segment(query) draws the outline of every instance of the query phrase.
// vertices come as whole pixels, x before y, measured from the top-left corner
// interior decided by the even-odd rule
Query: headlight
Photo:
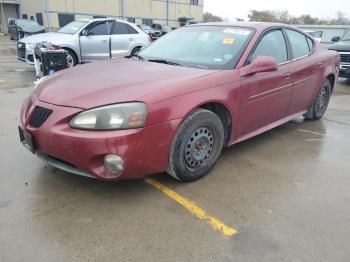
[[[39,85],[40,84],[43,82],[44,82],[45,78],[46,80],[48,76],[44,76],[42,77],[36,81],[34,83],[34,89],[36,89]]]
[[[97,130],[129,129],[138,128],[145,126],[144,125],[147,113],[147,108],[145,104],[140,102],[133,102],[131,103],[124,103],[118,104],[99,107],[94,109],[86,110],[72,118],[69,122],[70,127],[78,129]]]

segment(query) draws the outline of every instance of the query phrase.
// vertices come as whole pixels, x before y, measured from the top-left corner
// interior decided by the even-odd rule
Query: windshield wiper
[[[160,63],[165,64],[179,66],[184,66],[180,64],[175,62],[164,59],[151,59],[146,61]]]
[[[137,54],[135,54],[134,57],[138,58],[138,59],[143,61],[144,59],[141,55]]]

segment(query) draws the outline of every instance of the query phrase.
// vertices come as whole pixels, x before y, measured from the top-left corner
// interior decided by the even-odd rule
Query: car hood
[[[51,42],[51,43],[59,45],[60,43],[65,42],[74,38],[74,35],[61,33],[51,32],[47,32],[49,33],[44,33],[33,35],[26,37],[22,38],[20,41],[24,43],[36,43],[44,41]]]
[[[328,49],[338,51],[345,51],[350,52],[350,41],[342,41],[338,42],[329,46]]]
[[[27,25],[19,27],[19,31],[21,31],[31,33],[39,32],[45,29],[45,27],[44,26],[30,25]]]
[[[134,60],[136,59],[114,59],[107,61],[90,63],[61,71],[43,81],[34,91],[33,96],[43,102],[49,103],[61,106],[75,107],[86,109],[109,104],[132,101],[143,101],[142,97],[168,87],[176,85],[191,79],[203,77],[219,71],[184,67]]]

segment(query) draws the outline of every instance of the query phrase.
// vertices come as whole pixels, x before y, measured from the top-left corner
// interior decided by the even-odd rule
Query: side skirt
[[[299,112],[281,119],[272,123],[255,130],[249,133],[239,137],[235,140],[230,143],[230,146],[237,143],[241,142],[250,138],[258,135],[274,128],[281,125],[286,123],[296,118],[297,117],[302,115],[308,111],[302,111],[300,112]]]

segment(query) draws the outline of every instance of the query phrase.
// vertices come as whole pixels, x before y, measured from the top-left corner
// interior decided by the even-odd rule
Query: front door
[[[110,38],[108,24],[107,22],[97,22],[90,27],[86,29],[87,31],[85,35],[80,36],[81,57],[83,62],[106,59],[110,58]]]
[[[248,76],[242,76],[241,81],[241,93],[242,95],[238,135],[241,136],[263,127],[269,124],[279,120],[286,116],[292,91],[293,84],[291,76],[291,66],[289,62],[289,56],[284,33],[279,29],[275,29],[266,33],[260,40],[254,50],[251,54],[248,61],[252,61],[259,56],[269,56],[275,58],[279,64],[278,70],[273,72],[268,72],[258,73]]]

